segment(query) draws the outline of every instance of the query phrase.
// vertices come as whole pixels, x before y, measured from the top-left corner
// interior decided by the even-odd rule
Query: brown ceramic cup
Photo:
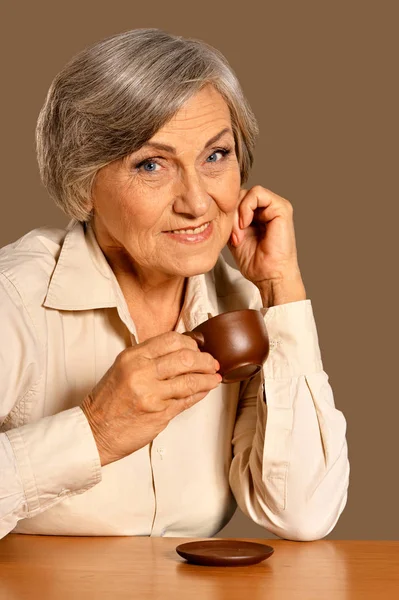
[[[259,371],[269,355],[269,338],[261,311],[250,309],[243,309],[220,314],[200,324],[191,331],[183,333],[196,340],[200,350],[210,353],[220,364],[219,372],[222,376],[222,383],[230,383],[248,379]]]

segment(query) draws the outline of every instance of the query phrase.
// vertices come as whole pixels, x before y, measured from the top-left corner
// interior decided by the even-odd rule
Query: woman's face
[[[185,104],[176,115],[141,148],[126,159],[112,162],[97,173],[93,189],[93,227],[98,241],[112,266],[127,271],[131,270],[149,275],[154,274],[185,277],[209,271],[215,264],[231,233],[234,214],[239,202],[240,174],[228,106],[220,94],[211,86],[207,86]]]

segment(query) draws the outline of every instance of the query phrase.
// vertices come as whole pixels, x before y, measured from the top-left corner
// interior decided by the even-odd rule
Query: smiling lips
[[[167,236],[179,242],[186,244],[195,244],[203,242],[207,240],[211,237],[213,230],[213,225],[212,220],[198,227],[190,229],[181,229],[168,231],[164,232]]]
[[[201,233],[207,229],[210,223],[211,222],[208,222],[194,229],[184,229],[172,230],[168,231],[168,233],[179,234],[188,234],[193,235]]]

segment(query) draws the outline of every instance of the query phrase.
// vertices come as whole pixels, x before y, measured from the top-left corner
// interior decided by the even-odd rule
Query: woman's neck
[[[165,273],[144,268],[134,262],[131,256],[123,249],[107,244],[106,239],[102,239],[101,232],[97,232],[92,222],[92,228],[97,241],[120,286],[129,308],[135,307],[135,312],[141,310],[146,314],[151,313],[154,317],[158,314],[165,316],[168,321],[178,316],[183,306],[187,279],[183,276],[169,275]]]
[[[172,317],[179,314],[183,305],[186,286],[186,278],[167,278],[157,277],[152,274],[146,277],[143,273],[126,272],[125,270],[119,270],[117,266],[110,264],[117,279],[129,307],[137,307],[145,312],[149,312],[154,315],[160,314]]]

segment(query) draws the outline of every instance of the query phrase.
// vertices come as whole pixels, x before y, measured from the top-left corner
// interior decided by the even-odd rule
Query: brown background
[[[152,2],[54,2],[14,3],[2,9],[1,63],[2,79],[1,109],[2,123],[2,210],[0,224],[0,246],[6,245],[33,228],[44,225],[64,227],[69,220],[51,202],[39,180],[34,147],[34,130],[37,117],[52,79],[70,57],[84,47],[107,36],[138,27],[157,27],[173,33],[202,39],[222,50],[237,74],[260,124],[260,133],[250,185],[259,184],[290,200],[293,205],[300,268],[315,316],[325,371],[329,374],[336,405],[346,415],[351,473],[348,503],[330,538],[399,539],[398,450],[398,330],[396,281],[398,277],[397,243],[398,195],[398,2],[318,1],[245,2],[233,9],[229,2]],[[238,511],[218,536],[271,537],[268,533]]]

